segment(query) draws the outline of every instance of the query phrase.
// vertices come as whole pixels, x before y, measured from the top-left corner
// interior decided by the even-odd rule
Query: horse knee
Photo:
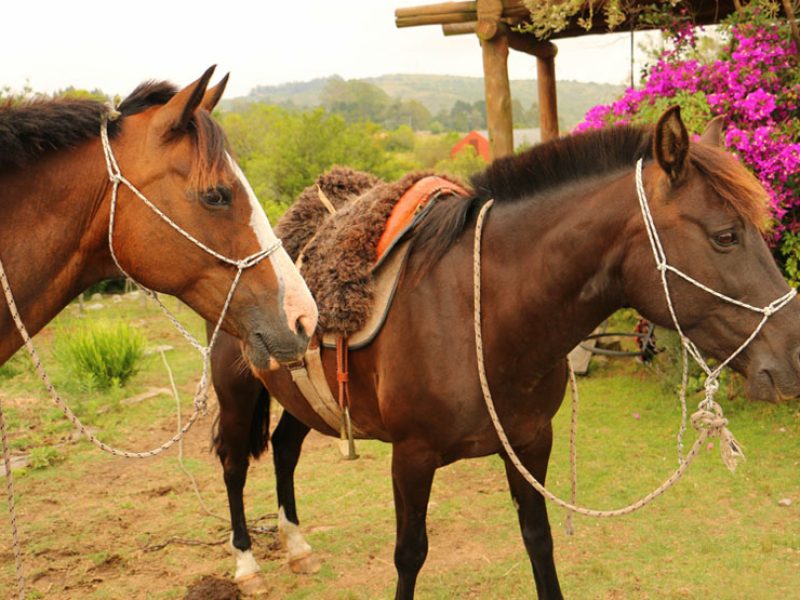
[[[223,469],[223,477],[227,488],[244,488],[246,481],[247,473],[249,466],[249,461],[247,460],[233,462],[225,459],[222,463]]]
[[[541,524],[533,524],[527,523],[522,528],[522,536],[525,545],[531,555],[536,557],[552,555],[554,548],[553,540],[549,523]]]
[[[398,543],[395,549],[394,560],[398,572],[418,572],[422,567],[426,559],[428,550],[428,543],[426,535],[420,538],[402,543]]]

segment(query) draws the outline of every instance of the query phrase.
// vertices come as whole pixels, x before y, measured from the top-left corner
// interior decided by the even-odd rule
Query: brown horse
[[[108,248],[112,188],[99,132],[110,108],[100,102],[81,100],[46,100],[0,106],[0,256],[24,323],[33,335],[78,294],[100,280],[121,276]],[[197,81],[179,91],[170,84],[150,82],[141,85],[119,105],[120,117],[107,123],[110,145],[122,175],[179,227],[222,256],[238,261],[274,246],[276,238],[246,179],[228,152],[224,134],[210,114],[223,92],[228,78],[208,89],[213,66]],[[121,267],[142,284],[153,290],[176,295],[204,317],[216,323],[237,270],[194,244],[152,211],[126,187],[120,185],[113,236],[114,251]],[[247,355],[254,365],[267,366],[269,356],[288,361],[302,354],[316,325],[317,311],[311,295],[285,251],[280,248],[242,274],[222,327],[244,341]],[[4,299],[0,295],[0,365],[22,345]]]
[[[719,149],[719,122],[711,123],[701,143],[691,143],[676,108],[664,114],[654,129],[614,128],[557,140],[494,163],[473,181],[477,194],[467,202],[455,197],[438,202],[413,234],[414,249],[383,329],[371,346],[350,353],[351,410],[354,423],[370,437],[393,443],[392,474],[397,521],[395,563],[398,573],[397,598],[410,599],[427,553],[426,512],[435,469],[459,459],[501,454],[539,597],[561,598],[545,501],[527,484],[505,455],[485,407],[478,376],[473,325],[473,239],[478,209],[494,198],[484,229],[482,247],[483,341],[487,373],[497,411],[516,455],[536,478],[544,482],[552,441],[551,421],[562,401],[567,376],[566,353],[619,307],[632,307],[662,327],[672,324],[637,198],[633,164],[644,157],[644,187],[669,263],[723,294],[760,307],[790,292],[762,239],[766,202],[764,190],[737,161]],[[221,405],[217,445],[230,501],[234,547],[238,550],[240,578],[258,569],[250,554],[242,500],[249,453],[256,457],[264,449],[269,396],[276,397],[286,410],[273,436],[281,537],[288,542],[290,560],[309,560],[310,548],[299,534],[292,479],[303,439],[310,427],[337,436],[300,395],[286,370],[257,372],[266,390],[253,375],[232,368],[239,355],[237,341],[229,337],[216,349],[214,377]],[[800,304],[796,299],[770,319],[760,334],[731,364],[747,377],[750,396],[762,399],[792,397],[800,393],[800,332],[796,326]],[[722,301],[669,272],[668,276],[681,329],[704,351],[721,359],[731,354],[755,329],[760,315]],[[335,352],[322,352],[328,383],[335,389]]]

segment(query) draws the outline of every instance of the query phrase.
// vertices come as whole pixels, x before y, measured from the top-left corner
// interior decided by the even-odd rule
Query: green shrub
[[[30,469],[35,470],[41,470],[60,463],[65,459],[64,455],[55,448],[47,446],[33,448],[30,453]]]
[[[89,389],[105,389],[122,386],[138,372],[145,347],[145,337],[133,327],[121,321],[116,323],[99,322],[88,325],[61,338],[57,343],[57,352],[80,384]]]

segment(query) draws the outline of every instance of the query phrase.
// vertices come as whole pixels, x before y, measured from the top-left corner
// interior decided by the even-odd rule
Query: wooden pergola
[[[537,78],[541,134],[543,142],[559,136],[558,121],[555,61],[557,48],[552,39],[607,33],[609,30],[599,9],[605,0],[587,0],[594,3],[595,11],[590,30],[584,29],[573,19],[564,30],[554,34],[546,41],[539,41],[533,35],[515,32],[514,27],[530,20],[530,13],[520,0],[475,0],[473,1],[451,2],[396,9],[395,14],[397,28],[427,25],[441,25],[444,35],[477,34],[482,49],[487,120],[492,155],[495,158],[513,153],[513,124],[511,112],[511,98],[507,62],[509,49],[535,56],[537,64]],[[684,3],[691,12],[697,25],[715,24],[736,10],[740,0],[690,0]],[[645,29],[630,19],[616,27],[615,32],[622,32]],[[653,0],[641,0],[640,5],[650,4]]]

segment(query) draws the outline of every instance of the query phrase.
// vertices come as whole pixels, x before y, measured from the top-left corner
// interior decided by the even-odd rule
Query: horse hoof
[[[289,560],[289,565],[292,572],[296,574],[304,574],[308,575],[316,573],[320,570],[322,564],[320,560],[314,553]]]
[[[248,597],[253,597],[265,595],[268,591],[267,583],[263,576],[259,573],[254,573],[238,579],[235,582],[243,596]]]

